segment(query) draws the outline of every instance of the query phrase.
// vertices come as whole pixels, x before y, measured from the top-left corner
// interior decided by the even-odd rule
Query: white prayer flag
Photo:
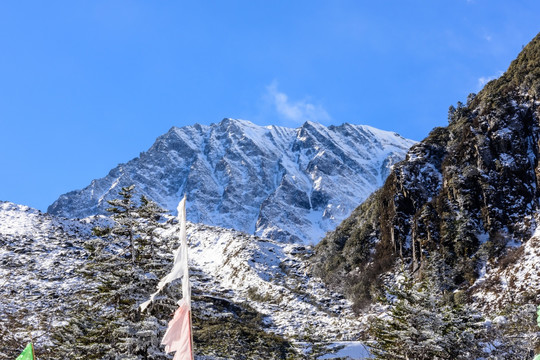
[[[182,283],[183,291],[183,298],[188,298],[190,303],[189,274],[188,275],[187,255],[186,223],[186,208],[185,210],[186,197],[184,197],[180,202],[177,209],[180,226],[180,245],[175,252],[173,267],[170,273],[160,280],[157,287],[157,291],[151,295],[150,299],[140,305],[141,312],[145,310],[164,287],[169,283],[183,276],[184,276]]]

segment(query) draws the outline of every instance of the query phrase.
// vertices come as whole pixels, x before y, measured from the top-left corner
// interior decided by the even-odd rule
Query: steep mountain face
[[[158,139],[149,150],[126,164],[119,165],[105,177],[91,182],[85,189],[64,194],[48,208],[49,213],[72,218],[104,213],[108,200],[115,198],[120,187],[135,184],[138,191],[165,208],[174,210],[183,193],[187,194],[189,221],[235,229],[263,237],[288,241],[316,242],[348,215],[354,207],[382,184],[393,164],[400,160],[414,142],[396,134],[365,126],[347,124],[327,127],[315,123],[307,122],[297,129],[272,126],[262,127],[243,120],[225,119],[219,123],[208,126],[196,125],[172,129]]]
[[[410,263],[413,271],[423,266],[432,254],[438,253],[452,271],[451,279],[455,287],[467,289],[481,277],[498,268],[509,248],[526,242],[534,232],[538,217],[539,200],[540,100],[540,34],[528,45],[500,78],[489,83],[476,97],[470,96],[467,104],[452,108],[448,128],[435,128],[426,139],[411,148],[404,161],[396,165],[382,188],[374,194],[319,244],[314,264],[316,272],[328,281],[345,288],[361,307],[372,300],[380,274],[391,269],[398,258]]]
[[[351,310],[351,303],[343,297],[328,290],[321,282],[306,276],[308,263],[305,259],[312,254],[309,247],[266,240],[235,231],[202,225],[188,223],[188,239],[190,250],[190,277],[192,284],[194,327],[194,338],[199,359],[213,360],[229,358],[244,359],[275,359],[275,347],[287,348],[300,359],[305,358],[293,351],[307,351],[306,347],[317,344],[321,354],[325,353],[321,344],[358,339],[361,323]],[[55,351],[63,344],[58,343],[58,334],[71,318],[83,309],[89,298],[104,286],[98,281],[108,278],[106,273],[90,279],[81,268],[96,260],[89,256],[89,245],[94,237],[90,229],[107,221],[102,217],[94,217],[78,220],[59,218],[27,207],[0,201],[0,273],[2,285],[0,289],[0,358],[15,358],[30,335],[34,338],[40,356],[52,359],[59,358]],[[156,256],[153,262],[161,264],[159,272],[146,274],[146,278],[154,280],[151,287],[139,286],[137,290],[145,301],[154,290],[160,278],[171,269],[174,249],[178,246],[177,236],[178,226],[170,223],[155,240]],[[156,348],[162,350],[158,341],[163,335],[177,300],[181,297],[180,281],[175,281],[159,296],[151,312],[158,330],[152,332]],[[152,358],[166,359],[171,357],[157,351]],[[135,340],[142,342],[148,334],[133,334]],[[140,302],[132,306],[135,314]],[[118,356],[125,358],[119,350]]]

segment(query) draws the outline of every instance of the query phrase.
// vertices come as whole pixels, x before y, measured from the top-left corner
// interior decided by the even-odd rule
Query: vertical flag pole
[[[191,340],[191,352],[192,360],[194,359],[194,344],[193,339],[192,322],[192,312],[190,309],[189,313],[190,319],[189,324],[190,328]]]

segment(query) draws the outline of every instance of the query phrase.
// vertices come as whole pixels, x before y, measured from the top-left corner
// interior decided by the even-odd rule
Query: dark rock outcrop
[[[539,205],[538,156],[540,149],[540,34],[523,50],[504,75],[488,84],[477,96],[470,96],[467,105],[459,105],[453,114],[447,127],[434,129],[426,139],[411,148],[404,161],[396,165],[381,189],[375,193],[318,245],[314,263],[314,271],[328,282],[344,288],[360,307],[372,300],[381,274],[391,269],[398,258],[410,263],[413,271],[422,266],[429,255],[436,251],[445,263],[453,269],[452,280],[455,287],[467,287],[473,283],[483,262],[500,256],[508,242],[520,243],[529,239],[535,228]]]

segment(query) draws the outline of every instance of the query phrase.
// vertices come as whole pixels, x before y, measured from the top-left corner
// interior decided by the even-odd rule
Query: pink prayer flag
[[[173,360],[193,360],[191,324],[191,314],[190,304],[185,301],[185,299],[181,299],[179,308],[175,312],[173,319],[169,322],[168,327],[161,344],[165,346],[165,353],[176,351]]]

